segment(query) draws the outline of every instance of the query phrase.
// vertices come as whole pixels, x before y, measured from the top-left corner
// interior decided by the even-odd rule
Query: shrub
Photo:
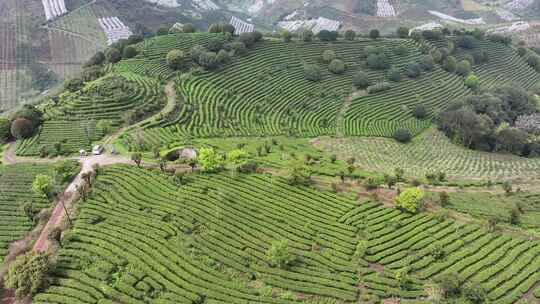
[[[311,178],[311,174],[308,169],[304,166],[298,166],[298,165],[291,168],[287,177],[287,180],[288,184],[295,186],[307,186],[311,184],[312,182]]]
[[[322,55],[323,62],[325,63],[329,63],[336,58],[336,55],[334,51],[330,50],[325,50]]]
[[[242,55],[246,53],[247,51],[246,45],[242,42],[237,41],[231,43],[230,46],[233,51],[235,55]]]
[[[234,34],[236,29],[235,28],[232,24],[228,23],[222,25],[222,31],[223,33],[227,33],[231,35],[233,35]]]
[[[353,76],[353,84],[356,88],[361,89],[365,89],[370,86],[370,81],[368,76],[365,72],[361,71],[357,71]]]
[[[321,41],[329,42],[330,41],[336,41],[338,36],[338,32],[334,31],[323,30],[319,32],[318,37]]]
[[[472,49],[476,47],[478,42],[476,38],[470,35],[461,35],[463,36],[459,36],[457,40],[457,45],[462,48],[467,49]]]
[[[203,172],[217,172],[222,168],[223,164],[223,160],[222,156],[217,153],[214,149],[210,148],[200,148],[199,155],[197,161]]]
[[[27,295],[32,295],[38,292],[43,287],[46,285],[46,279],[48,274],[51,269],[49,258],[46,253],[39,253],[30,252],[18,257],[12,265],[10,265],[6,280],[6,287],[8,288],[15,289],[15,291],[17,298],[21,298]]]
[[[405,38],[409,37],[409,28],[401,26],[396,30],[397,37],[398,36],[400,38]]]
[[[29,119],[23,118],[19,118],[15,120],[14,120],[11,125],[11,135],[17,139],[21,139],[28,138],[32,136],[34,132],[34,127],[33,123]]]
[[[472,89],[476,89],[479,85],[479,81],[478,77],[474,74],[470,74],[465,80],[465,85],[470,88]]]
[[[411,63],[409,64],[408,64],[405,71],[407,76],[411,78],[416,78],[420,76],[421,74],[421,67],[419,64],[415,63]]]
[[[82,66],[84,67],[88,67],[98,65],[100,65],[104,63],[106,59],[104,53],[100,51],[98,51]]]
[[[423,206],[423,202],[425,194],[423,190],[419,188],[409,188],[403,192],[397,197],[395,202],[396,206],[409,212],[413,213],[417,213],[419,209]]]
[[[455,297],[460,295],[461,291],[460,286],[461,286],[459,276],[455,273],[449,273],[443,274],[438,276],[433,279],[434,283],[438,285],[440,288],[444,297]]]
[[[466,60],[463,60],[457,64],[456,69],[456,73],[461,76],[466,77],[471,71],[471,66],[470,62]]]
[[[243,33],[238,37],[238,41],[244,43],[247,48],[251,48],[255,43],[256,41],[254,36],[253,33]]]
[[[223,48],[224,44],[224,42],[222,38],[218,37],[214,37],[210,39],[209,40],[207,46],[208,50],[215,52],[217,52]]]
[[[167,53],[166,58],[167,63],[171,69],[179,69],[185,61],[186,57],[185,53],[181,50],[177,49],[173,49]]]
[[[447,206],[450,202],[450,198],[449,194],[445,191],[443,191],[439,193],[439,204],[443,207]]]
[[[204,52],[199,56],[199,60],[198,60],[200,65],[207,69],[212,69],[217,67],[218,65],[217,54],[214,52]]]
[[[430,55],[424,55],[422,58],[421,64],[420,64],[423,70],[430,71],[432,71],[433,70],[435,65],[435,61],[433,57]]]
[[[365,182],[364,185],[368,191],[369,190],[377,189],[381,183],[380,182],[379,180],[374,177],[368,177]]]
[[[9,139],[11,135],[10,126],[10,122],[9,120],[4,118],[0,118],[0,143],[5,142]]]
[[[452,73],[456,71],[457,64],[456,59],[452,56],[448,56],[444,62],[443,67],[446,71]]]
[[[307,80],[314,81],[314,82],[319,81],[322,79],[322,73],[321,69],[318,65],[314,64],[308,64],[304,65],[304,75]]]
[[[413,112],[414,117],[418,119],[425,119],[427,116],[427,110],[425,106],[420,104],[421,105],[416,105]]]
[[[342,74],[345,72],[346,68],[345,62],[342,62],[344,61],[337,59],[335,59],[331,61],[329,65],[329,69],[332,73],[337,74]]]
[[[388,79],[394,82],[398,82],[401,81],[401,73],[398,69],[394,68],[393,68],[389,70],[388,75]]]
[[[378,29],[372,29],[371,31],[370,29],[369,36],[370,38],[376,40],[374,39],[378,39],[380,37],[380,33]]]
[[[356,32],[353,30],[347,30],[344,35],[346,40],[353,41],[356,37]]]
[[[370,94],[378,93],[381,92],[386,91],[392,88],[392,86],[390,83],[386,82],[379,82],[378,84],[372,85],[367,88],[367,92]]]
[[[190,23],[187,23],[182,26],[182,32],[185,33],[195,33],[196,31],[196,29],[194,25]]]
[[[367,60],[367,66],[372,69],[379,70],[385,70],[389,68],[390,67],[390,63],[388,58],[384,53],[380,53],[378,54],[372,54],[368,55]]]
[[[121,59],[121,54],[119,50],[115,48],[108,48],[105,52],[105,56],[106,60],[110,63],[116,63],[120,61]]]
[[[210,33],[221,33],[223,30],[223,25],[219,23],[214,23],[209,26],[208,31]]]
[[[409,130],[407,129],[400,128],[395,131],[393,137],[396,141],[403,143],[406,143],[412,140],[412,136]]]
[[[289,31],[286,30],[281,33],[281,37],[283,41],[283,42],[288,43],[292,40],[292,33]]]
[[[122,58],[128,59],[131,58],[135,57],[137,54],[138,53],[137,50],[134,46],[126,46],[123,51],[122,54]]]
[[[291,265],[294,260],[293,255],[289,251],[288,240],[281,240],[279,241],[273,241],[271,245],[266,254],[268,262],[271,266],[280,268],[284,269]]]
[[[314,35],[313,31],[309,30],[304,30],[301,34],[301,39],[305,42],[311,42],[313,39]]]

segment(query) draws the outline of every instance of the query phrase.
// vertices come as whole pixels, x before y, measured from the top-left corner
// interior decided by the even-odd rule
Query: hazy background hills
[[[373,28],[379,28],[383,34],[393,32],[398,25],[405,25],[412,28],[417,26],[476,27],[496,31],[516,37],[515,41],[522,40],[533,47],[538,43],[540,0],[503,0],[499,1],[471,0],[341,0],[334,1],[316,0],[101,0],[65,0],[66,13],[47,20],[43,2],[53,3],[60,0],[5,0],[0,3],[0,112],[5,112],[24,102],[30,102],[58,86],[63,80],[79,73],[82,65],[92,54],[107,47],[107,36],[99,21],[103,17],[117,17],[133,34],[150,35],[162,27],[170,27],[177,23],[192,23],[200,30],[205,30],[209,24],[217,22],[229,22],[233,16],[254,25],[257,30],[277,33],[286,28],[292,30],[309,25],[319,30],[329,26],[355,30],[366,33]]]

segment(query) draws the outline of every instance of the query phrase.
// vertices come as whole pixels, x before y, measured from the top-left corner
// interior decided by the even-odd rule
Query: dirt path
[[[353,97],[354,96],[350,96],[346,97],[337,115],[336,120],[336,136],[339,137],[344,137],[345,129],[344,122],[344,118],[346,114],[352,103]]]
[[[49,247],[48,235],[51,230],[61,224],[65,216],[64,206],[68,211],[78,197],[77,192],[77,187],[84,185],[85,182],[82,177],[85,173],[93,172],[93,165],[98,165],[101,167],[117,164],[128,164],[132,162],[129,159],[122,156],[101,155],[99,156],[93,156],[81,158],[80,161],[82,168],[80,172],[68,186],[62,195],[60,195],[56,202],[55,207],[47,223],[41,232],[40,235],[33,248],[34,251],[39,252],[47,251]]]

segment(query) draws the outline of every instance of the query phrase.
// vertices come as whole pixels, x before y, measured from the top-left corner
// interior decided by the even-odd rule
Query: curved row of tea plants
[[[335,298],[350,302],[357,298],[355,264],[352,258],[355,248],[356,238],[354,229],[337,221],[340,215],[352,207],[354,203],[333,195],[287,185],[282,179],[258,175],[231,177],[227,175],[189,176],[186,185],[176,186],[168,177],[156,171],[147,171],[128,166],[118,166],[105,169],[95,185],[91,199],[82,205],[80,214],[73,230],[64,240],[53,285],[34,298],[34,303],[111,303],[115,301],[134,303],[190,303],[202,300],[208,303],[289,303],[287,291],[307,297]],[[289,269],[270,268],[265,255],[273,240],[289,240],[290,251],[295,258]],[[281,297],[271,297],[272,293]]]
[[[164,105],[165,99],[161,85],[156,80],[133,73],[114,74],[113,73],[86,84],[84,88],[73,93],[67,92],[61,95],[57,104],[45,107],[46,120],[35,136],[18,142],[17,154],[23,156],[34,156],[42,154],[44,149],[50,154],[53,149],[55,154],[75,153],[82,149],[89,150],[93,142],[102,138],[105,130],[100,127],[100,122],[108,122],[111,128],[115,128],[124,123],[130,124],[145,117],[158,110]]]
[[[404,289],[410,297],[420,297],[424,291],[418,289],[418,282],[427,282],[442,274],[456,273],[461,284],[472,282],[478,283],[487,293],[488,299],[493,303],[514,303],[540,282],[540,241],[521,238],[515,238],[505,235],[489,233],[475,225],[465,225],[429,216],[424,214],[412,215],[386,208],[374,203],[366,203],[348,212],[342,219],[343,223],[359,227],[368,238],[365,259],[384,268],[385,272],[393,273],[407,268],[412,281],[405,288],[399,288],[394,275],[386,275],[386,279],[381,279],[381,275],[374,276],[380,279],[374,283],[371,274],[364,278],[367,289],[375,289],[376,294],[388,293],[403,296]]]
[[[342,160],[354,156],[361,168],[372,171],[392,173],[396,167],[403,168],[408,176],[415,177],[424,177],[426,173],[445,172],[450,178],[463,179],[482,179],[503,180],[525,178],[530,181],[540,178],[540,160],[471,150],[452,144],[448,138],[438,131],[430,128],[407,144],[400,144],[393,140],[384,138],[360,138],[338,139],[324,138],[314,142],[315,146],[328,152],[337,154]]]
[[[24,203],[32,203],[33,208],[36,213],[51,205],[46,199],[38,197],[32,192],[32,184],[35,178],[39,174],[52,174],[52,167],[47,165],[25,164],[0,166],[0,263],[7,254],[7,250],[10,243],[21,238],[27,232],[34,227],[34,222],[23,212],[22,207]]]

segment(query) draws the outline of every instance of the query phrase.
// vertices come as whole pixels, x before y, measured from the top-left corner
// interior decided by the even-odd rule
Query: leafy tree
[[[122,58],[126,58],[127,59],[135,57],[137,54],[138,53],[136,48],[133,46],[128,46],[126,47],[125,47],[122,54]]]
[[[29,221],[33,221],[36,214],[36,210],[33,205],[32,202],[25,202],[20,205],[20,209],[19,209],[22,214],[27,217]]]
[[[223,31],[223,25],[220,23],[214,23],[209,26],[208,31],[210,33],[222,33]]]
[[[305,64],[304,67],[304,75],[306,79],[312,81],[316,82],[321,80],[322,78],[322,73],[321,69],[318,65],[314,64]]]
[[[108,63],[116,63],[120,61],[121,59],[121,54],[119,50],[115,48],[108,48],[105,52],[105,57]]]
[[[384,82],[379,82],[375,84],[370,86],[366,89],[369,94],[373,94],[381,92],[386,91],[392,88],[392,86],[390,83],[386,82],[382,81]]]
[[[34,128],[41,124],[42,123],[44,119],[43,117],[43,113],[33,105],[24,105],[22,108],[10,116],[10,121],[14,121],[17,119],[22,118],[30,120]]]
[[[443,56],[440,50],[436,49],[431,52],[432,59],[433,57],[434,62],[439,63],[441,63],[443,59]]]
[[[34,127],[31,121],[25,118],[18,118],[12,122],[10,131],[13,136],[17,139],[22,139],[31,137],[34,133]]]
[[[527,144],[529,137],[528,133],[519,129],[515,128],[508,128],[501,131],[497,134],[496,147],[496,151],[502,151],[511,153],[519,155],[522,155]]]
[[[380,37],[380,33],[378,29],[372,29],[371,31],[370,29],[369,36],[370,38],[375,40],[379,38]]]
[[[467,49],[472,49],[476,47],[478,43],[478,39],[473,36],[469,35],[462,35],[457,38],[457,45],[462,48]]]
[[[418,119],[425,119],[427,116],[427,110],[425,106],[421,104],[417,105],[416,105],[413,112],[414,117]]]
[[[203,52],[199,57],[198,61],[200,65],[207,69],[212,69],[217,67],[218,66],[217,53],[213,52]]]
[[[194,45],[190,50],[190,54],[193,61],[198,62],[201,55],[207,51],[206,48],[200,45]]]
[[[263,38],[263,34],[262,33],[258,31],[255,31],[251,33],[255,42],[259,42],[262,41]]]
[[[365,72],[361,71],[357,71],[353,76],[353,84],[356,88],[361,89],[365,89],[370,86],[371,83],[368,76]]]
[[[394,133],[393,138],[399,142],[404,143],[405,143],[409,142],[412,138],[412,136],[409,130],[400,128],[401,129],[397,129]]]
[[[397,180],[397,182],[401,182],[404,181],[405,172],[404,169],[400,168],[395,168],[394,170],[394,174]]]
[[[435,277],[433,281],[439,286],[442,292],[443,296],[448,298],[455,297],[459,296],[461,292],[461,287],[459,276],[455,273],[447,273]]]
[[[309,170],[305,166],[301,165],[294,165],[289,171],[289,173],[287,177],[287,181],[290,185],[299,186],[306,186],[310,185],[312,181],[311,178],[311,174]]]
[[[335,59],[331,61],[329,65],[329,69],[332,73],[337,74],[342,74],[345,72],[346,68],[346,63],[339,59]]]
[[[29,252],[20,256],[10,265],[6,280],[6,287],[8,288],[15,289],[16,298],[21,298],[27,295],[32,295],[37,293],[40,289],[46,285],[46,279],[51,267],[48,254],[42,253]]]
[[[195,33],[196,31],[196,30],[195,26],[191,23],[187,23],[182,26],[182,32],[185,33]]]
[[[81,78],[75,77],[76,78],[71,78],[66,80],[64,83],[64,89],[70,92],[75,92],[83,88],[84,86],[84,82]]]
[[[463,60],[457,64],[456,71],[457,74],[464,77],[468,76],[471,71],[471,66],[470,62],[466,60]]]
[[[301,39],[305,42],[311,42],[313,40],[314,34],[312,30],[306,29],[301,34]]]
[[[239,35],[238,40],[239,41],[243,43],[244,43],[247,48],[251,48],[256,42],[255,38],[253,34],[254,33],[243,33]]]
[[[10,122],[9,120],[4,118],[0,118],[0,143],[6,142],[10,137],[11,135],[10,127]]]
[[[78,167],[76,163],[72,161],[68,160],[64,160],[64,161],[57,163],[54,167],[54,176],[57,181],[61,184],[69,182],[72,178],[76,176],[78,169]]]
[[[470,74],[465,80],[465,85],[470,88],[473,89],[474,89],[478,88],[479,84],[479,80],[478,77],[474,74]]]
[[[281,37],[284,42],[287,43],[291,42],[292,38],[292,33],[290,31],[286,30],[281,33]]]
[[[48,175],[40,174],[38,174],[35,178],[32,185],[32,189],[33,191],[36,195],[50,199],[51,198],[54,186],[54,181],[52,177]]]
[[[487,290],[477,282],[468,282],[463,288],[463,294],[471,303],[475,304],[479,304],[486,303],[487,297]]]
[[[527,48],[523,47],[518,47],[517,51],[519,56],[522,57],[528,53],[528,52]]]
[[[420,76],[422,72],[421,73],[421,68],[420,64],[416,63],[411,63],[407,65],[405,71],[406,75],[411,78],[416,78]]]
[[[347,30],[344,35],[346,40],[352,41],[355,40],[356,36],[356,32],[353,30]]]
[[[386,185],[387,185],[389,189],[391,189],[396,185],[397,181],[397,180],[396,176],[387,174],[384,174],[384,181]]]
[[[509,212],[509,218],[510,224],[514,225],[518,225],[520,223],[520,219],[521,213],[519,209],[517,208],[512,208]]]
[[[231,164],[237,169],[240,166],[247,162],[249,155],[245,150],[241,149],[237,149],[230,151],[227,155],[227,161]]]
[[[434,58],[430,55],[424,55],[422,58],[421,64],[420,64],[423,70],[427,71],[431,71],[434,69],[435,63]]]
[[[333,60],[336,59],[336,55],[334,51],[330,50],[325,50],[322,55],[323,62],[328,64],[329,63]]]
[[[181,50],[177,49],[173,49],[167,53],[166,58],[167,63],[170,68],[176,70],[180,68],[181,68],[186,59],[186,57],[185,53]]]
[[[409,28],[401,26],[396,31],[398,37],[401,38],[408,38],[409,36]]]
[[[321,41],[329,42],[332,41],[336,41],[338,36],[338,32],[334,31],[323,30],[319,32],[318,37]]]
[[[231,59],[229,54],[230,53],[223,49],[219,51],[216,56],[216,60],[218,64],[224,64],[228,63]]]
[[[103,119],[105,120],[101,120],[96,124],[96,128],[103,134],[108,134],[112,131],[113,127],[113,123],[111,120]]]
[[[448,56],[444,62],[443,67],[446,71],[452,73],[456,71],[457,65],[456,59],[452,56]]]
[[[131,155],[131,160],[138,166],[136,167],[140,167],[142,160],[142,154],[137,152],[132,154]]]
[[[222,38],[218,37],[212,37],[214,38],[210,38],[207,45],[208,50],[212,51],[213,52],[217,52],[223,48],[224,44],[224,42]]]
[[[533,68],[537,70],[540,69],[540,56],[539,56],[535,54],[532,54],[527,57],[527,63]]]
[[[221,155],[211,148],[200,148],[199,155],[197,161],[203,172],[217,172],[222,168],[223,164],[223,159]]]
[[[402,79],[400,70],[396,68],[391,68],[388,73],[388,79],[394,82],[398,82]]]
[[[100,65],[104,63],[106,59],[104,53],[100,51],[98,51],[82,66],[84,67],[88,67],[98,65]]]
[[[423,190],[419,188],[409,188],[401,193],[395,200],[396,206],[412,213],[417,213],[419,209],[423,206],[423,202],[425,194]]]
[[[290,252],[289,247],[288,240],[281,240],[277,241],[273,241],[271,245],[266,254],[268,261],[271,266],[280,268],[284,269],[291,265],[294,260],[293,256]]]
[[[445,191],[443,191],[439,193],[439,202],[442,207],[443,207],[447,206],[450,202],[450,198],[449,194]]]
[[[246,45],[242,42],[237,41],[230,43],[230,46],[233,51],[235,55],[244,55],[247,51]]]
[[[235,35],[234,34],[236,30],[235,27],[231,24],[227,23],[222,26],[222,29],[223,33],[227,33],[231,35]]]
[[[368,55],[367,60],[367,66],[372,69],[381,70],[385,70],[389,68],[390,66],[390,62],[388,58],[384,53],[379,53],[381,54],[372,54]]]

